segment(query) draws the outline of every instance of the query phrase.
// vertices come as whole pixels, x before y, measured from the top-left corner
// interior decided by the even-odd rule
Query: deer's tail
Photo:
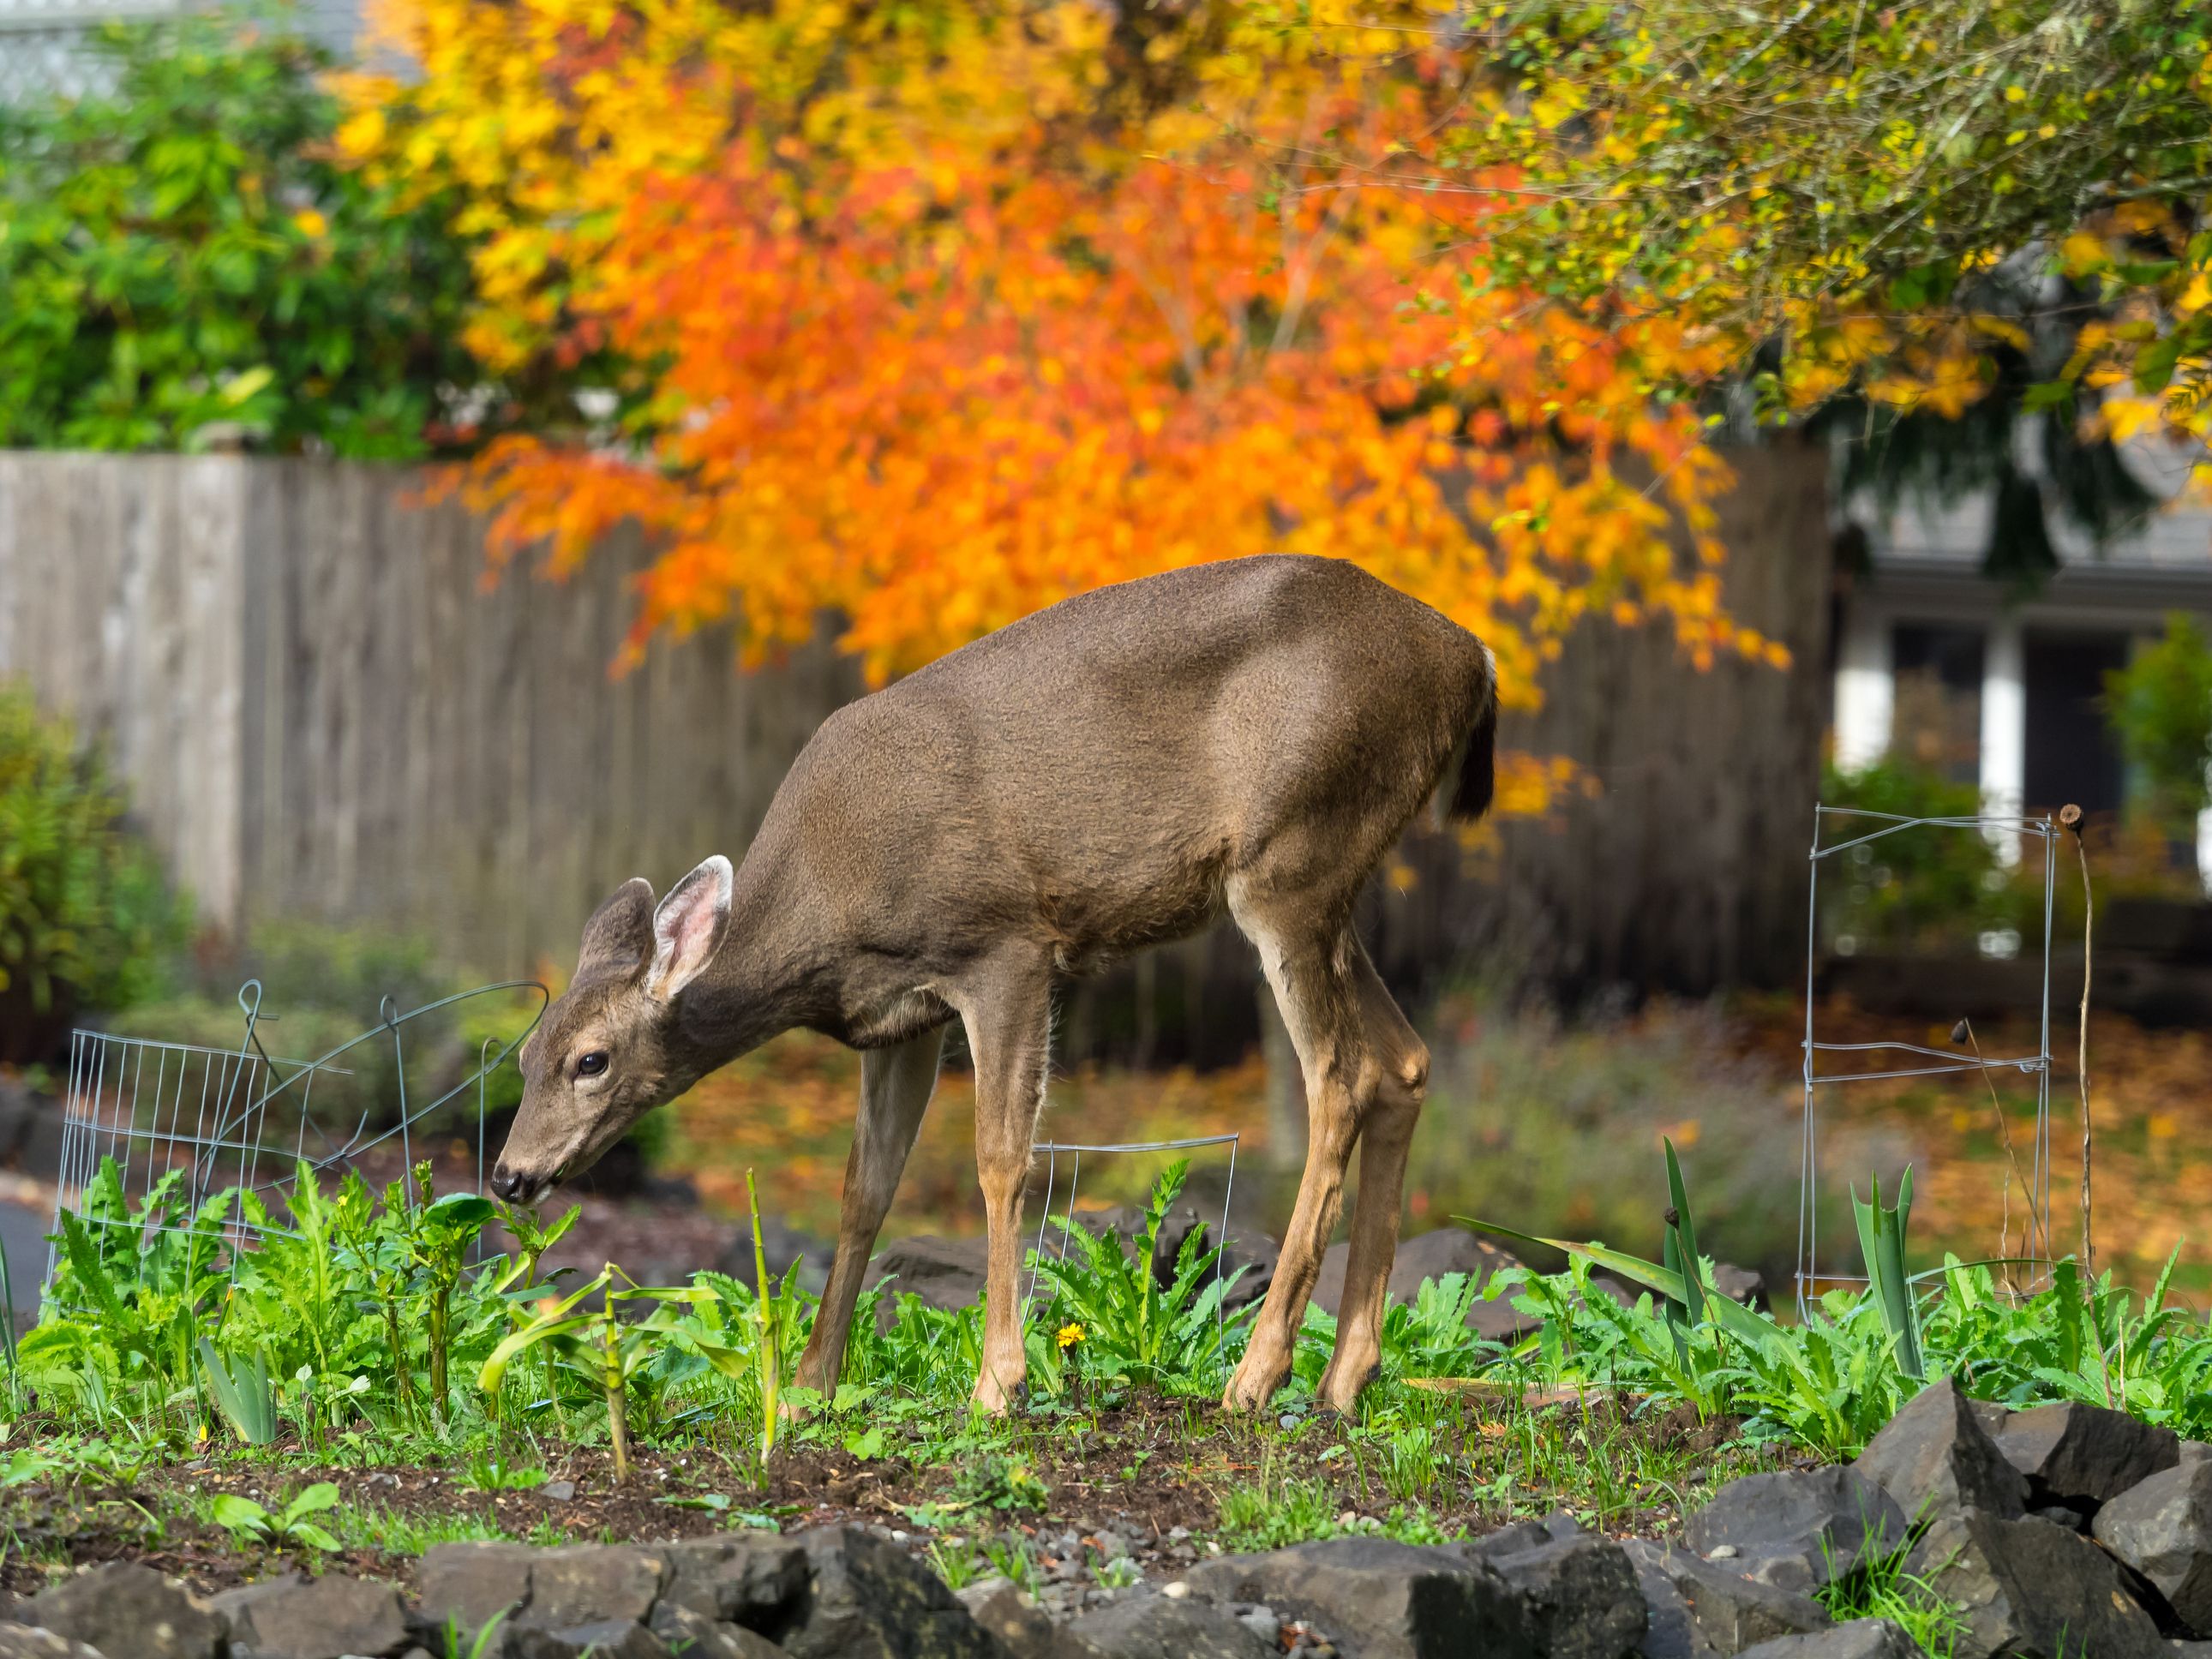
[[[1480,647],[1484,669],[1475,717],[1464,738],[1448,811],[1450,819],[1471,823],[1482,817],[1492,804],[1495,779],[1495,747],[1498,706],[1495,659],[1486,647]]]

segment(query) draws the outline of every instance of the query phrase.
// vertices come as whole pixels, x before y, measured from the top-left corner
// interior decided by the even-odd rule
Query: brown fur
[[[977,1070],[977,1161],[990,1237],[985,1356],[975,1401],[996,1409],[1024,1373],[1015,1296],[1022,1199],[1045,1079],[1054,979],[1201,928],[1226,908],[1258,948],[1304,1070],[1310,1152],[1278,1272],[1227,1401],[1256,1408],[1282,1381],[1356,1143],[1366,1146],[1335,1352],[1322,1395],[1347,1407],[1373,1369],[1410,1137],[1425,1085],[1428,1055],[1381,983],[1349,924],[1355,896],[1462,749],[1455,810],[1477,811],[1488,798],[1495,671],[1483,646],[1441,615],[1340,561],[1268,556],[1198,566],[1081,595],[1014,623],[838,712],[823,725],[785,779],[740,869],[711,859],[655,907],[644,881],[626,883],[587,923],[577,978],[525,1049],[526,1097],[494,1179],[499,1191],[526,1198],[583,1169],[646,1110],[781,1030],[805,1025],[864,1051],[862,1096],[832,1273],[798,1380],[819,1390],[834,1385],[866,1261],[934,1085],[943,1027],[961,1019]],[[604,1054],[601,1075],[579,1076],[580,1060]]]

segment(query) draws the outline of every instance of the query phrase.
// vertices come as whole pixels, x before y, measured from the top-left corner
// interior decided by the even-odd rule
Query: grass
[[[1821,1588],[1815,1595],[1838,1622],[1870,1618],[1887,1618],[1902,1627],[1928,1659],[1951,1659],[1959,1638],[1966,1632],[1967,1623],[1962,1606],[1942,1598],[1925,1580],[1906,1571],[1909,1551],[1902,1549],[1864,1565],[1860,1571]]]

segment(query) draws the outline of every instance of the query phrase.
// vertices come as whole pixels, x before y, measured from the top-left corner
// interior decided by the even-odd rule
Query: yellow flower
[[[328,223],[324,215],[316,210],[309,209],[296,213],[293,217],[294,225],[307,238],[319,240],[328,234]]]
[[[1060,1349],[1065,1350],[1082,1341],[1085,1336],[1081,1324],[1072,1322],[1060,1328],[1056,1335],[1057,1345]]]

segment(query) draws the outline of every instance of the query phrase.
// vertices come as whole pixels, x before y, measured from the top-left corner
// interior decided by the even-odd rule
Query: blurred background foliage
[[[18,682],[0,682],[0,1063],[20,1064],[51,1060],[75,1018],[139,1006],[164,988],[188,932],[189,906],[171,891],[155,855],[125,824],[127,801],[97,749],[81,746],[69,722],[41,714],[30,691]]]
[[[372,184],[331,151],[339,106],[323,82],[331,57],[289,32],[283,20],[191,15],[103,28],[93,43],[112,76],[111,93],[0,105],[0,445],[111,450],[193,450],[222,446],[385,459],[422,456],[451,440],[457,403],[478,397],[481,374],[457,337],[471,290],[468,238],[454,231],[445,204]]]

